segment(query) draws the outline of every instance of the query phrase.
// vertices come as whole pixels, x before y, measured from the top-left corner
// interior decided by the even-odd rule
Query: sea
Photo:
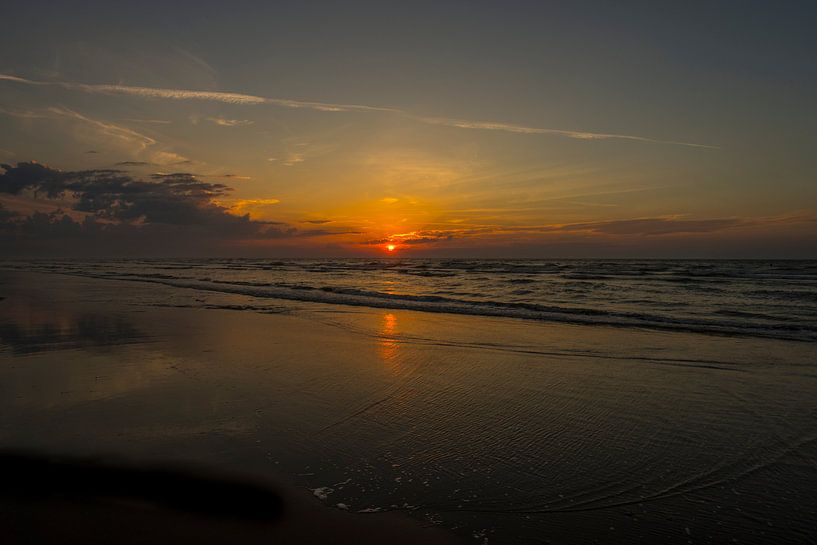
[[[817,260],[565,260],[413,259],[385,258],[381,259],[176,259],[83,261],[68,260],[6,261],[0,267],[8,269],[156,283],[208,292],[239,294],[260,298],[470,315],[493,316],[567,323],[772,338],[808,342],[817,341]]]

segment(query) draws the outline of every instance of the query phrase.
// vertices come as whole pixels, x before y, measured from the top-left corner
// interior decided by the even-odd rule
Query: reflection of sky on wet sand
[[[382,325],[379,331],[379,352],[382,359],[389,366],[396,369],[398,364],[396,360],[399,347],[399,341],[397,337],[397,318],[394,313],[388,312],[383,314],[382,321]]]
[[[144,334],[140,331],[124,316],[91,313],[75,314],[61,309],[52,312],[42,313],[28,313],[28,320],[4,321],[0,324],[0,342],[16,354],[25,354],[45,351],[95,347],[99,348],[109,346],[146,341]]]

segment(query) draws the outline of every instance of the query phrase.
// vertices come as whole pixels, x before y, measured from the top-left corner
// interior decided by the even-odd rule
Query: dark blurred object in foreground
[[[307,497],[261,481],[176,467],[147,467],[69,458],[44,457],[18,453],[1,453],[0,458],[0,533],[5,544],[165,544],[197,543],[201,545],[226,543],[361,544],[373,543],[410,544],[419,543],[438,544],[453,543],[453,538],[440,531],[421,527],[412,520],[394,514],[358,515],[328,508]]]

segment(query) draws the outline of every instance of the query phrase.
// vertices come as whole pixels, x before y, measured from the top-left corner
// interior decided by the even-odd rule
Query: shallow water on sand
[[[114,453],[136,458],[182,459],[273,476],[313,491],[317,501],[355,511],[402,510],[419,519],[450,528],[475,543],[811,543],[817,531],[817,360],[813,343],[743,336],[727,337],[498,318],[331,305],[140,283],[47,274],[0,274],[0,435],[2,446],[77,453]]]

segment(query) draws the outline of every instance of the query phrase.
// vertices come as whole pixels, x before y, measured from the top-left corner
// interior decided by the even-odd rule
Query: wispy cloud
[[[506,123],[473,121],[449,118],[421,117],[414,118],[425,123],[467,129],[503,131],[507,132],[525,134],[552,134],[580,140],[606,140],[613,139],[637,141],[649,143],[668,144],[710,149],[720,149],[716,146],[669,140],[664,140],[632,135],[608,133],[602,133],[544,128],[531,127]]]
[[[185,163],[189,160],[184,156],[174,152],[166,151],[156,151],[151,154],[152,161],[160,165],[176,165]]]
[[[688,219],[668,217],[661,217],[657,218],[644,218],[572,224],[561,226],[557,230],[568,231],[588,231],[601,234],[614,235],[656,235],[706,233],[724,230],[743,225],[745,221],[738,218],[696,219]]]
[[[220,117],[208,117],[207,120],[219,126],[232,127],[250,125],[254,123],[253,121],[249,120],[245,120],[231,119]]]
[[[76,120],[95,129],[103,135],[129,143],[136,144],[140,149],[144,149],[157,143],[154,139],[135,131],[125,127],[111,123],[91,118],[70,109],[62,107],[50,107],[45,110],[54,116]]]
[[[97,129],[104,135],[120,140],[136,143],[143,149],[148,146],[155,144],[155,140],[151,138],[128,128],[90,118],[70,109],[62,107],[49,107],[38,110],[11,110],[0,108],[0,113],[13,117],[24,119],[70,119],[81,122]]]
[[[554,135],[574,139],[590,141],[607,140],[623,140],[647,143],[675,145],[708,149],[718,149],[718,146],[674,140],[659,139],[635,135],[535,127],[499,122],[421,116],[399,108],[363,105],[294,100],[220,91],[203,91],[104,84],[89,84],[61,81],[38,81],[0,73],[0,81],[7,81],[21,84],[41,86],[55,86],[70,90],[96,94],[123,95],[154,99],[210,101],[243,105],[271,105],[288,108],[305,109],[327,112],[377,112],[395,114],[426,124],[445,126],[469,130],[489,130],[532,135]]]
[[[100,94],[121,95],[127,95],[145,98],[155,98],[177,100],[188,100],[211,101],[233,104],[246,104],[251,105],[268,104],[291,108],[303,108],[321,111],[374,111],[403,113],[398,109],[349,104],[338,104],[264,97],[239,93],[215,91],[203,91],[105,84],[88,84],[60,81],[38,81],[0,73],[0,80],[30,85],[43,86],[56,86],[71,90]]]
[[[215,178],[237,180],[248,180],[253,179],[250,177],[231,173],[223,174],[200,174],[188,172],[155,172],[150,174],[150,178],[159,180],[164,179],[176,178],[180,176],[186,176],[194,179],[199,178]],[[128,166],[142,166],[147,165],[162,166],[154,163],[140,162],[127,162],[117,163],[117,165]]]
[[[124,118],[121,120],[130,122],[150,124],[171,124],[172,122],[168,120],[152,119],[127,118],[126,118]]]
[[[208,175],[211,177],[215,177],[228,179],[241,180],[250,180],[251,178],[250,176],[246,176],[235,174],[227,173],[229,174],[212,175]]]
[[[305,157],[303,153],[292,152],[287,155],[287,158],[281,163],[285,166],[294,166],[305,161]]]
[[[145,161],[123,161],[115,163],[115,166],[133,167],[154,165],[152,163]]]
[[[450,240],[457,237],[457,232],[453,230],[444,231],[442,230],[419,230],[406,233],[394,234],[382,239],[371,240],[363,243],[369,245],[378,245],[388,243],[392,243],[406,245],[419,245],[430,244]]]
[[[473,239],[486,240],[492,238],[505,239],[512,236],[514,239],[561,235],[574,236],[587,235],[620,238],[647,237],[681,235],[704,235],[754,226],[765,226],[775,223],[803,223],[815,220],[809,215],[791,215],[779,218],[735,218],[689,219],[677,216],[627,219],[564,224],[526,225],[474,224],[438,229],[425,229],[390,235],[384,238],[366,241],[365,245],[377,245],[387,243],[411,245],[429,245],[452,240]]]
[[[113,123],[89,117],[71,109],[59,106],[55,106],[34,110],[11,110],[0,108],[0,113],[23,120],[62,120],[71,121],[81,128],[80,137],[97,145],[101,143],[110,144],[116,142],[130,154],[140,156],[147,156],[151,163],[164,165],[177,164],[187,161],[186,157],[171,151],[156,149],[158,143],[155,139],[127,127]]]

